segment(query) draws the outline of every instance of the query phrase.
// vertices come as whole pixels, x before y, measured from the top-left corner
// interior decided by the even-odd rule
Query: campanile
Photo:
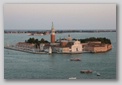
[[[55,43],[55,31],[54,26],[52,21],[51,33],[51,43]]]

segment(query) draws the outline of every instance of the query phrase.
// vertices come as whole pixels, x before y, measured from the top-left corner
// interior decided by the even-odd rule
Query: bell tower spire
[[[54,28],[53,21],[52,23],[52,28]]]

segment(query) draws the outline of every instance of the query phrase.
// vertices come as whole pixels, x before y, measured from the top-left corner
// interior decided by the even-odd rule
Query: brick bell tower
[[[51,35],[51,43],[55,43],[55,31],[54,27],[53,22],[52,22]]]

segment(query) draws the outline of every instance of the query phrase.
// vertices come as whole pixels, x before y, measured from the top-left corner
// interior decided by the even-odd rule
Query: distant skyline
[[[4,29],[7,30],[50,30],[53,21],[55,30],[92,30],[97,30],[106,29],[104,30],[110,29],[115,30],[116,28],[116,4],[4,4]]]

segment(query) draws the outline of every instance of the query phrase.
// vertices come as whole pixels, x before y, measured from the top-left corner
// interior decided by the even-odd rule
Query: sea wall
[[[93,47],[93,51],[91,52],[97,53],[102,52],[106,52],[112,49],[112,45],[110,44],[106,44],[105,46],[99,47]]]
[[[83,51],[91,52],[96,53],[102,52],[106,52],[112,49],[112,45],[110,44],[101,44],[95,43],[93,44],[83,44]]]

